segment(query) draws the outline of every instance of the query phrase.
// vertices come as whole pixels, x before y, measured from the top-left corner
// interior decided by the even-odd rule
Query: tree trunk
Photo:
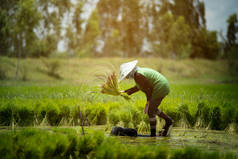
[[[19,37],[17,37],[17,58],[16,71],[16,79],[17,81],[20,67],[21,51],[22,49],[21,48],[21,42]]]

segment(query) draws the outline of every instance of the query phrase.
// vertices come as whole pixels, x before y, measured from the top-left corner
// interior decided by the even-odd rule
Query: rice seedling
[[[115,96],[122,96],[124,99],[129,100],[130,98],[130,97],[121,91],[120,90],[118,83],[118,79],[115,72],[114,72],[110,75],[108,75],[106,83],[101,86],[102,90],[101,88],[101,93]]]
[[[212,111],[211,116],[210,128],[213,129],[217,130],[221,130],[221,122],[222,124],[221,116],[221,112],[220,107],[216,106],[217,107],[214,107]]]
[[[120,115],[118,111],[114,110],[110,112],[109,113],[109,121],[113,126],[117,125],[120,121]]]

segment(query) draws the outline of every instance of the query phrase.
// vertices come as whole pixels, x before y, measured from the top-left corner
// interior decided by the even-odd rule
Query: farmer
[[[164,127],[163,126],[164,131],[163,131],[158,135],[164,136],[168,136],[169,134],[170,129],[172,126],[172,122],[171,118],[162,112],[158,107],[166,95],[168,95],[169,91],[169,85],[167,80],[163,75],[156,71],[152,69],[148,68],[143,68],[136,66],[136,65],[138,61],[136,60],[131,62],[125,63],[120,66],[120,73],[118,82],[120,82],[124,79],[127,78],[125,79],[133,78],[136,84],[137,85],[127,90],[123,91],[129,95],[130,95],[140,90],[144,92],[145,93],[147,98],[147,102],[144,111],[145,114],[148,114],[150,123],[150,129],[151,133],[150,136],[152,137],[156,136],[156,115],[164,119],[166,123]]]

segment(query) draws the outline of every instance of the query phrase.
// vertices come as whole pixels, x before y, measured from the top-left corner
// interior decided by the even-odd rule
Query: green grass
[[[20,64],[20,68],[24,68],[27,69],[27,77],[28,83],[38,84],[42,85],[47,84],[60,84],[64,83],[71,84],[78,84],[86,82],[93,84],[95,83],[95,75],[101,74],[110,71],[114,71],[119,73],[119,67],[121,63],[130,61],[135,59],[133,58],[129,58],[125,59],[121,58],[56,58],[51,59],[25,59],[21,60]],[[149,67],[157,70],[165,75],[171,83],[195,83],[210,83],[233,82],[238,80],[237,75],[231,75],[229,70],[227,61],[221,60],[216,61],[212,61],[201,59],[195,59],[191,60],[187,59],[183,60],[176,60],[157,58],[138,58],[138,65],[142,67]],[[1,70],[5,70],[6,76],[6,80],[2,82],[1,81],[2,85],[9,84],[19,84],[14,82],[16,71],[16,66],[17,60],[13,58],[0,57],[0,64]],[[59,68],[53,73],[57,73],[62,79],[58,79],[53,76],[49,76],[49,71],[45,63],[53,67],[56,62]],[[20,80],[23,75],[20,70]]]

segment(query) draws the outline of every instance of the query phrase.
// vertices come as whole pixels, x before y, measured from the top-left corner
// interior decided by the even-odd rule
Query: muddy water
[[[214,150],[231,151],[238,152],[238,134],[229,134],[223,131],[203,130],[200,129],[198,130],[191,129],[173,128],[172,132],[170,137],[122,137],[118,137],[122,143],[135,144],[141,144],[156,145],[167,146],[173,149],[182,148],[186,147],[187,146],[194,146],[198,148],[209,150]]]

